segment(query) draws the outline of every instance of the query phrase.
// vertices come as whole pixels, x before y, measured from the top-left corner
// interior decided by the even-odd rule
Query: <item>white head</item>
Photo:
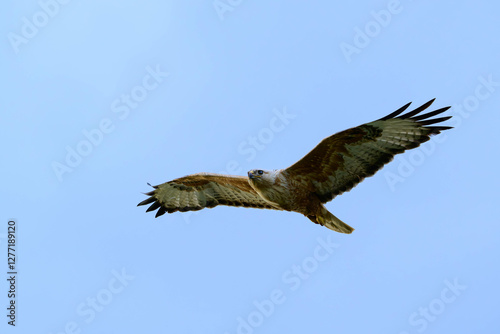
[[[265,185],[266,184],[270,185],[274,185],[277,176],[278,170],[266,171],[268,170],[253,169],[255,170],[250,170],[248,173],[248,178],[249,176],[250,183],[261,185]]]

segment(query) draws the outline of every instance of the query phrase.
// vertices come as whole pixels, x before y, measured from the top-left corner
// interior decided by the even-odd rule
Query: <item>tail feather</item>
[[[322,208],[321,213],[321,215],[316,216],[316,222],[334,231],[342,233],[349,234],[353,232],[355,228],[353,228],[342,221],[330,212],[324,208]]]

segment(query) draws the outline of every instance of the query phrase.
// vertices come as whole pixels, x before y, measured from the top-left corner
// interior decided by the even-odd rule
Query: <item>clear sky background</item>
[[[500,75],[499,4],[492,1],[461,2],[424,0],[332,2],[222,0],[188,1],[31,1],[7,2],[1,14],[2,55],[1,172],[0,262],[2,270],[0,288],[0,332],[5,333],[390,333],[498,333],[499,265],[498,125],[500,121]],[[352,235],[337,234],[295,213],[223,207],[193,213],[165,215],[157,219],[138,205],[152,185],[200,171],[245,175],[250,168],[285,168],[299,159],[327,135],[383,117],[411,100],[417,106],[435,97],[434,109],[451,105],[449,125],[456,127],[415,150],[401,155],[374,176],[326,205],[330,211],[356,229]],[[8,219],[17,219],[17,328],[7,325],[6,234]]]

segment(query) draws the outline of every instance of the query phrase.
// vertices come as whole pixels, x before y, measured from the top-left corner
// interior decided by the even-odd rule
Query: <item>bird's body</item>
[[[324,206],[319,198],[315,193],[314,186],[305,180],[291,177],[289,172],[285,169],[268,171],[258,170],[253,170],[248,173],[249,177],[249,183],[259,196],[275,207],[281,210],[292,211],[300,213],[307,217],[312,221],[321,225],[325,225],[331,229],[346,233],[351,233],[353,228],[344,223],[330,213]],[[259,171],[263,172],[259,177]]]
[[[250,170],[247,177],[205,173],[193,174],[155,186],[155,190],[146,194],[152,196],[138,205],[152,204],[147,211],[158,210],[156,217],[168,212],[198,210],[222,205],[237,206],[290,211],[301,213],[312,221],[341,233],[350,233],[354,230],[327,210],[323,204],[331,200],[336,196],[351,189],[365,178],[372,175],[384,165],[393,159],[394,155],[419,146],[433,135],[451,128],[446,126],[427,126],[450,119],[451,116],[432,119],[427,119],[446,111],[449,107],[418,115],[434,101],[433,99],[420,107],[406,114],[398,116],[409,107],[409,103],[388,116],[366,124],[343,131],[326,138],[304,157],[288,168],[270,171],[260,170]]]

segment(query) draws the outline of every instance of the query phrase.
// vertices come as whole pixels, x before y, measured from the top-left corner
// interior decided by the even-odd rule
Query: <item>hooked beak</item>
[[[254,171],[249,171],[248,173],[248,177],[251,179],[253,179],[261,177],[260,175],[257,175],[252,172]]]

